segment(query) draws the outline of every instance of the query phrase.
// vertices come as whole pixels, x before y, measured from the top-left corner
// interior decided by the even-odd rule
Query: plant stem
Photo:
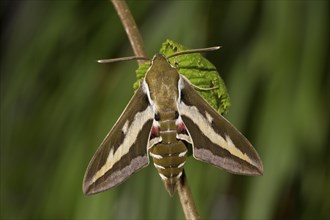
[[[177,189],[182,207],[184,214],[186,219],[195,220],[200,219],[199,215],[198,215],[196,207],[193,199],[192,196],[189,185],[188,184],[186,176],[184,169],[181,177],[180,180],[177,185]]]
[[[144,45],[142,37],[138,29],[135,21],[125,1],[123,0],[111,0],[111,1],[115,8],[120,18],[128,37],[132,47],[134,54],[139,57],[147,57],[146,53],[144,49]],[[142,64],[146,61],[142,60],[137,60],[138,64]]]
[[[144,47],[143,41],[134,19],[125,1],[123,0],[111,0],[111,1],[115,8],[119,16],[127,34],[131,45],[133,49],[135,56],[142,57],[147,57],[145,52]],[[177,189],[182,207],[184,214],[186,219],[193,220],[200,219],[198,214],[196,208],[187,180],[184,170],[183,169],[183,173],[180,179],[177,183]],[[137,60],[138,64],[144,63],[146,61],[141,60]]]

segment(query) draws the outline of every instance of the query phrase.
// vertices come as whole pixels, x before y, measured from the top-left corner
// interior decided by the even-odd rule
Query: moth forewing
[[[84,177],[83,184],[83,190],[84,194],[89,195],[104,191],[119,184],[125,180],[135,172],[149,164],[149,161],[147,151],[147,146],[153,119],[153,112],[148,100],[147,95],[142,86],[136,91],[136,92],[115,124],[97,150],[89,164]]]
[[[224,169],[232,173],[248,175],[261,175],[263,172],[263,166],[258,154],[249,141],[229,122],[215,110],[193,89],[188,80],[181,76],[180,83],[181,98],[178,104],[181,117],[186,127],[192,141],[193,149],[193,155],[196,159],[207,162],[211,164]]]

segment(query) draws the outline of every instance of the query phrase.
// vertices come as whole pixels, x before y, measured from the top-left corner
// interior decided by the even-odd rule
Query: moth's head
[[[155,54],[152,59],[151,62],[151,66],[157,66],[162,67],[166,65],[167,64],[169,64],[169,62],[165,55],[158,53],[159,54]]]
[[[160,80],[159,78],[168,77],[168,74],[176,72],[178,74],[175,70],[175,68],[173,67],[165,56],[166,55],[160,54],[155,54],[152,59],[150,68],[148,69],[146,75],[146,79],[151,78],[158,78],[158,80]]]

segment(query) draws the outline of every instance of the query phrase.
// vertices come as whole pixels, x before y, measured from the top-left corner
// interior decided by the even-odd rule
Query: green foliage
[[[214,65],[200,54],[195,53],[193,54],[187,54],[174,57],[169,59],[169,60],[172,65],[177,67],[179,73],[188,78],[193,85],[199,88],[195,88],[209,104],[220,113],[224,113],[228,111],[230,104],[229,96],[227,90],[223,81],[220,77]],[[189,48],[186,48],[180,44],[168,39],[162,44],[162,46],[159,53],[163,54],[167,57],[177,52],[185,51]],[[136,75],[138,80],[133,86],[136,91],[141,81],[144,77],[147,70],[150,66],[150,62],[149,61],[144,64],[139,66],[139,67],[136,71]]]

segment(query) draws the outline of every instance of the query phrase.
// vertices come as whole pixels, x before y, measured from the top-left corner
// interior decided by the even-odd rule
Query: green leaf
[[[230,105],[230,101],[225,84],[221,78],[214,65],[200,54],[198,53],[191,54],[186,54],[173,57],[173,58],[168,59],[172,65],[177,67],[178,72],[190,80],[197,92],[215,109],[222,114],[228,111]],[[188,50],[184,46],[170,40],[166,40],[161,46],[160,53],[165,55],[167,57],[174,53]],[[140,65],[138,69],[136,70],[137,82],[135,82],[133,86],[135,90],[139,87],[140,81],[143,80],[147,70],[150,66],[150,60],[144,64]]]

